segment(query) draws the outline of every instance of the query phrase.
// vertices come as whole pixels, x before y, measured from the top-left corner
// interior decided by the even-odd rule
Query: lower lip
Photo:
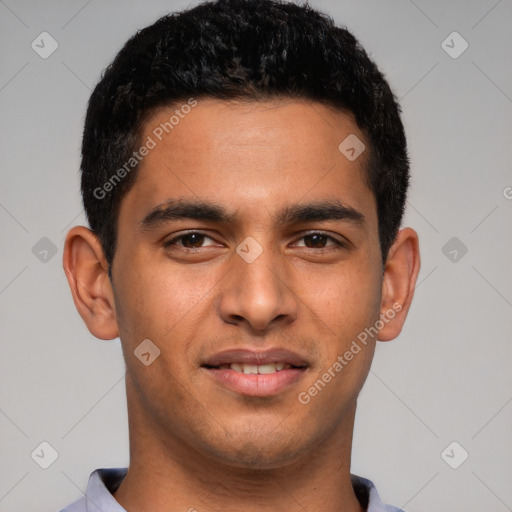
[[[250,396],[272,396],[284,390],[288,387],[297,382],[303,377],[305,370],[293,368],[276,372],[269,374],[246,374],[229,369],[225,369],[203,368],[216,380],[228,388],[238,393]]]

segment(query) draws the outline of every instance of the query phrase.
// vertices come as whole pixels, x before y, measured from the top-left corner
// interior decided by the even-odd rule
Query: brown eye
[[[193,249],[201,248],[204,247],[205,240],[208,239],[214,242],[212,238],[202,233],[198,232],[191,232],[176,237],[170,240],[163,245],[166,247],[175,246]]]
[[[185,235],[181,237],[182,243],[183,246],[192,248],[196,248],[201,246],[204,241],[205,235],[204,235],[197,233],[193,233],[191,234]]]
[[[325,235],[319,234],[313,234],[309,235],[306,235],[304,238],[306,247],[313,248],[323,248],[327,242],[328,238],[330,238]]]
[[[297,246],[315,249],[326,249],[330,247],[344,247],[344,244],[333,237],[322,233],[318,232],[304,235],[300,240],[304,242],[298,243]]]

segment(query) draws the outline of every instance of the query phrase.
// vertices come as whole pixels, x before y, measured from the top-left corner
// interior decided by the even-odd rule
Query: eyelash
[[[164,243],[165,248],[175,245],[182,248],[187,250],[202,249],[203,247],[192,248],[184,247],[183,245],[179,246],[175,242],[184,238],[191,235],[200,235],[213,240],[213,238],[199,231],[191,231],[180,235]],[[300,240],[308,236],[319,235],[326,238],[335,243],[333,244],[339,248],[346,248],[348,245],[327,234],[323,232],[319,231],[314,231],[307,233],[298,239]],[[329,247],[333,247],[332,245],[326,247],[318,248],[318,249],[301,246],[307,249],[321,251],[329,250]]]

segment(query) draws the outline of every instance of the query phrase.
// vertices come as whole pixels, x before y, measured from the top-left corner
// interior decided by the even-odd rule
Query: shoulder
[[[405,511],[397,507],[383,503],[374,484],[371,480],[352,474],[351,477],[353,487],[357,497],[367,512],[405,512]]]
[[[127,472],[127,468],[101,468],[92,472],[89,478],[85,495],[58,512],[89,512],[91,504],[95,505],[94,510],[96,511],[98,506],[104,512],[124,512],[124,510],[117,502],[113,496],[113,494],[117,489]]]
[[[63,509],[62,509],[58,512],[86,512],[87,510],[86,499],[87,498],[83,497],[68,505],[68,506]]]

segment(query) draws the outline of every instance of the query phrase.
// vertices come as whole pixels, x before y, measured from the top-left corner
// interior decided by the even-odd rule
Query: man
[[[91,229],[75,226],[65,238],[64,267],[77,309],[93,335],[101,339],[121,338],[125,361],[130,440],[130,468],[101,469],[92,473],[86,495],[64,511],[225,511],[399,511],[381,502],[373,482],[350,473],[351,446],[357,398],[369,371],[376,342],[394,339],[400,332],[409,308],[420,264],[417,232],[400,226],[410,174],[405,139],[397,103],[385,79],[352,35],[309,7],[271,1],[218,0],[161,19],[129,40],[105,73],[91,96],[85,123],[82,152],[82,194]]]

